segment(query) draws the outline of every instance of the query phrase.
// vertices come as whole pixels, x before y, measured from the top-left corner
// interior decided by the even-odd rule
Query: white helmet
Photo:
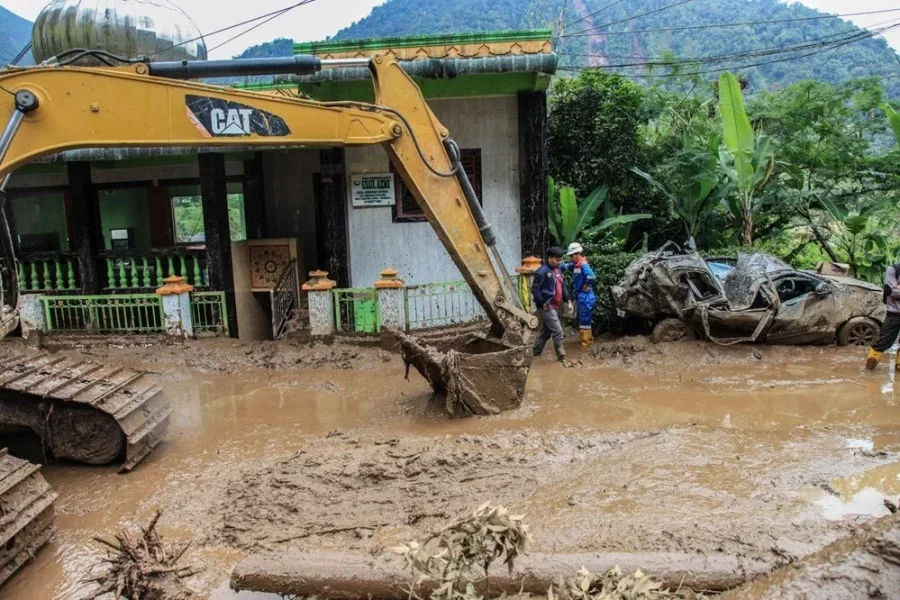
[[[576,242],[577,243],[571,243],[568,247],[567,256],[571,256],[575,254],[583,254],[584,252],[582,245]]]

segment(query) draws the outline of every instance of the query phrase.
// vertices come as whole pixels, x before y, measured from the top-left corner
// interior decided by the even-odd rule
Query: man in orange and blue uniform
[[[571,261],[563,264],[563,270],[571,270],[573,274],[573,294],[577,310],[577,320],[582,347],[589,347],[593,344],[592,327],[592,320],[596,299],[594,288],[596,283],[596,276],[584,255],[583,247],[578,243],[571,243],[568,248],[567,254]]]

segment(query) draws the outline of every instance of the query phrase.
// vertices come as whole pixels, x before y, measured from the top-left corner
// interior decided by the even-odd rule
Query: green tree
[[[654,188],[667,196],[671,201],[674,209],[684,226],[686,235],[691,239],[698,238],[703,226],[730,190],[719,167],[721,137],[712,133],[704,144],[686,135],[682,148],[675,156],[668,166],[670,185],[662,183],[649,174],[635,167],[630,170],[645,180]]]
[[[849,262],[862,277],[872,268],[878,269],[894,254],[890,243],[900,232],[896,224],[896,191],[900,185],[897,169],[897,150],[895,140],[880,110],[884,105],[884,92],[879,81],[866,77],[836,86],[818,81],[804,81],[777,92],[761,94],[749,108],[753,120],[777,140],[779,150],[778,185],[774,186],[772,206],[777,208],[782,219],[793,220],[798,239],[812,239],[834,262]]]
[[[621,187],[630,178],[629,167],[639,163],[639,153],[641,149],[640,130],[647,123],[649,115],[644,106],[644,91],[637,85],[623,77],[603,72],[585,72],[574,78],[558,77],[552,88],[548,126],[551,176],[574,187],[577,193],[583,197],[599,186],[607,186],[613,203],[616,207],[629,207],[629,203],[620,197]]]

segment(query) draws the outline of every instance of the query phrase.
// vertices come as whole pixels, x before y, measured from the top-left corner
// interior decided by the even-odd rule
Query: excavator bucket
[[[429,383],[437,396],[444,401],[447,410],[452,416],[459,417],[474,415],[492,415],[517,408],[523,400],[532,357],[531,349],[526,345],[517,345],[505,343],[481,333],[441,334],[414,337],[398,332],[393,332],[399,340],[408,375],[410,366],[414,367]]]

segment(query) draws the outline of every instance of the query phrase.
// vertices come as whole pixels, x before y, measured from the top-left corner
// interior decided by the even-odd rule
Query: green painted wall
[[[54,233],[58,235],[60,250],[65,251],[69,249],[69,243],[65,211],[64,196],[62,192],[52,192],[40,194],[19,196],[14,198],[12,205],[15,230],[18,235],[41,234]]]
[[[110,229],[126,228],[130,227],[134,229],[134,247],[139,248],[150,248],[149,212],[148,207],[147,190],[143,188],[125,188],[119,189],[98,191],[104,245],[106,249],[111,249]]]

